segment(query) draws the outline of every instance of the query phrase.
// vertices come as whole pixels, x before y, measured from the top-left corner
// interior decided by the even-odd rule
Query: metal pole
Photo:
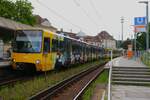
[[[135,56],[135,60],[136,58],[136,31],[134,34],[134,49],[135,55],[134,53]]]
[[[132,48],[134,45],[133,46],[134,43],[134,39],[132,34],[131,37],[132,42],[131,40],[132,43]]]
[[[146,38],[146,50],[150,49],[149,48],[149,23],[148,25],[149,19],[149,1],[141,1],[138,3],[142,3],[146,4],[146,23],[147,21],[146,30],[147,30],[146,35],[147,33]]]
[[[149,5],[148,7],[149,2],[146,2],[146,13],[147,19],[146,17],[147,21],[147,32],[146,45],[146,50],[150,49],[149,48],[149,11],[148,13],[149,9]]]
[[[111,50],[111,61],[112,63],[113,55],[113,50]]]
[[[111,85],[112,72],[112,68],[113,64],[112,60],[113,58],[113,50],[111,50],[111,60],[110,65],[109,74],[108,87],[108,100],[112,100],[112,96],[111,89],[112,88]]]
[[[122,29],[122,34],[121,39],[122,37],[122,43],[123,41],[123,28],[124,18],[122,16],[121,19],[122,28],[121,31]]]

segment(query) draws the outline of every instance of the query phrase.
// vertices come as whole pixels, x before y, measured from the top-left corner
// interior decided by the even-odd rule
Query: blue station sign
[[[134,20],[134,25],[136,26],[141,25],[139,26],[143,25],[142,26],[144,25],[145,27],[146,23],[146,17],[135,17]]]

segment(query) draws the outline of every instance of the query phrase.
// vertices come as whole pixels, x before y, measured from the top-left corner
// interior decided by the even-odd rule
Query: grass
[[[85,100],[91,100],[91,98],[94,92],[94,90],[97,84],[107,84],[108,80],[108,70],[104,70],[100,75],[101,76],[97,76],[99,77],[87,88],[83,94],[82,99]]]
[[[69,77],[82,71],[90,67],[93,67],[90,65],[99,64],[103,62],[101,61],[102,62],[98,61],[96,61],[92,63],[89,63],[75,67],[62,71],[57,72],[53,71],[49,74],[47,74],[46,79],[45,81],[45,77],[41,76],[37,77],[32,80],[27,81],[23,83],[19,83],[19,82],[17,83],[13,86],[6,87],[2,87],[0,91],[0,97],[1,97],[5,100],[24,100],[29,99],[27,98],[42,90],[59,82],[67,78],[68,77]]]
[[[145,52],[142,57],[141,59],[144,64],[150,67],[150,53],[146,52]]]

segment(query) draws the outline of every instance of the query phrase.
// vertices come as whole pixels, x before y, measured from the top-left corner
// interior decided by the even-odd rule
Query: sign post
[[[111,52],[111,58],[110,65],[109,74],[108,87],[108,100],[112,100],[112,95],[111,91],[112,85],[111,87],[112,74],[113,60],[112,62],[113,56],[113,50],[109,51]]]
[[[135,17],[134,19],[134,23],[135,33],[140,32],[146,32],[146,17]]]
[[[146,24],[147,26],[146,21],[147,18],[145,17],[135,17],[134,20],[134,30],[135,28],[134,33],[135,31],[134,36],[135,44],[134,45],[135,49],[134,50],[135,53],[134,54],[136,58],[136,52],[137,54],[136,47],[136,37],[137,37],[136,33],[141,32],[146,32]]]

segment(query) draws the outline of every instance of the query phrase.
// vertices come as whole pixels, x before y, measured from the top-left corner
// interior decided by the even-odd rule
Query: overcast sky
[[[52,25],[58,28],[58,29],[62,28],[66,31],[70,31],[72,29],[73,32],[79,32],[80,30],[84,32],[88,35],[95,35],[100,32],[104,30],[108,31],[111,35],[113,35],[115,39],[121,39],[121,17],[123,16],[125,20],[124,21],[124,39],[133,35],[133,29],[134,17],[141,17],[145,16],[146,11],[145,10],[145,4],[141,4],[137,2],[140,0],[29,0],[32,4],[34,8],[34,14],[37,14],[45,18],[48,18]]]

